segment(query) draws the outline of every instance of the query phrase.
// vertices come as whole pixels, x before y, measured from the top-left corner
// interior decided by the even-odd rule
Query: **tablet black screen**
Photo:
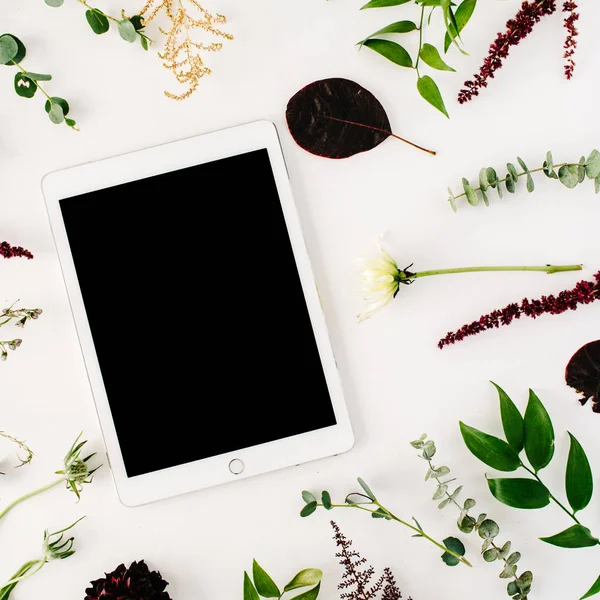
[[[131,477],[333,425],[335,418],[280,203],[267,151],[260,150],[60,200],[60,206],[127,473]]]

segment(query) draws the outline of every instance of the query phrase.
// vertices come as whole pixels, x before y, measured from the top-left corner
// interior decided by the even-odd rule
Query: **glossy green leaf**
[[[558,177],[561,183],[570,189],[575,188],[579,182],[579,169],[577,165],[564,165],[559,168],[558,173]]]
[[[417,88],[420,94],[423,98],[447,117],[449,118],[442,96],[436,84],[432,78],[428,76],[422,76],[417,81]]]
[[[320,569],[304,569],[297,574],[284,588],[284,592],[299,588],[318,584],[321,581],[323,573]]]
[[[307,503],[316,502],[316,498],[315,497],[311,492],[305,490],[303,491],[302,492],[302,497],[306,504]]]
[[[118,28],[121,38],[130,43],[136,42],[137,37],[137,32],[132,22],[128,19],[123,19],[118,22]]]
[[[256,560],[253,560],[253,576],[254,584],[259,595],[266,598],[281,598],[281,593],[273,580],[259,564]]]
[[[301,518],[302,517],[306,517],[314,513],[317,508],[317,503],[318,502],[314,501],[306,504],[302,509],[300,513]]]
[[[135,15],[130,18],[130,20],[137,32],[138,31],[139,31],[145,27],[145,25],[143,17],[139,15]]]
[[[244,572],[243,596],[243,600],[260,600],[257,592],[255,587],[247,573],[248,572]]]
[[[323,490],[322,495],[322,503],[325,509],[330,510],[332,509],[332,505],[331,498],[329,492]]]
[[[140,35],[140,41],[142,46],[144,50],[148,51],[149,47],[148,37],[147,39],[144,35]]]
[[[536,480],[520,478],[499,478],[497,479],[488,479],[488,486],[493,496],[502,503],[515,508],[530,509],[542,508],[548,505],[550,501],[550,495],[548,489],[542,484]]]
[[[4,65],[9,64],[17,56],[18,50],[18,45],[16,40],[11,34],[5,34],[0,37],[0,63]]]
[[[37,87],[36,83],[30,78],[20,72],[15,75],[14,82],[14,88],[17,94],[22,97],[28,98],[32,98],[35,94]]]
[[[449,537],[443,540],[444,546],[456,554],[460,556],[464,556],[465,552],[465,548],[462,542],[457,538],[453,537]],[[458,565],[460,561],[452,554],[448,552],[444,552],[441,558],[444,563],[449,566],[454,566]]]
[[[374,494],[370,488],[362,478],[358,477],[357,480],[359,484],[364,491],[367,496],[372,500],[375,500],[376,498]]]
[[[107,18],[100,10],[96,9],[86,10],[85,16],[88,23],[95,34],[100,35],[106,33],[109,29],[109,22]]]
[[[65,99],[58,97],[51,97],[52,103],[48,100],[45,103],[45,109],[47,113],[50,113],[52,106],[57,105],[61,108],[64,116],[68,115],[70,108],[68,103]]]
[[[69,118],[65,118],[65,122],[69,127],[74,128],[75,128],[76,122],[75,120]]]
[[[376,8],[394,6],[403,5],[411,0],[370,0],[368,3],[361,7],[361,9]]]
[[[516,470],[521,464],[518,456],[514,449],[505,441],[480,431],[461,422],[459,422],[460,428],[463,439],[467,447],[476,457],[487,465],[495,469],[506,472]]]
[[[412,58],[405,48],[399,44],[388,40],[376,39],[369,39],[364,41],[363,45],[369,48],[383,56],[392,62],[403,67],[412,68],[413,66]]]
[[[458,7],[455,13],[455,19],[458,26],[458,33],[453,24],[450,24],[450,31],[454,37],[462,32],[462,31],[470,19],[475,9],[478,0],[464,0]],[[446,53],[452,43],[452,39],[447,31],[446,33],[444,43],[444,51]]]
[[[600,540],[592,535],[589,529],[579,524],[575,524],[567,529],[553,536],[540,538],[540,540],[553,545],[566,548],[576,548],[591,547],[598,544]]]
[[[586,174],[588,178],[593,179],[597,178],[600,174],[600,153],[595,148],[591,153],[586,162]]]
[[[576,438],[568,431],[570,438],[570,448],[566,470],[566,491],[568,500],[574,512],[584,509],[590,502],[593,492],[593,478],[590,465],[584,450]]]
[[[600,576],[599,576],[592,586],[580,599],[581,600],[585,600],[585,599],[595,595],[600,592]]]
[[[320,590],[320,582],[316,587],[308,591],[304,592],[297,596],[291,597],[290,600],[316,600],[319,594]]]
[[[417,30],[417,25],[413,21],[405,20],[403,21],[395,22],[379,30],[368,36],[358,44],[362,46],[366,40],[370,39],[376,36],[384,34],[389,34],[398,33],[400,34],[407,33]]]
[[[430,44],[426,43],[422,46],[420,53],[420,58],[430,67],[438,70],[455,72],[455,70],[446,63],[444,61],[441,57],[436,47]]]
[[[554,454],[554,431],[550,417],[545,408],[533,390],[529,390],[529,398],[524,417],[524,446],[527,457],[536,472],[547,466],[550,462]]]
[[[491,382],[495,387],[498,392],[500,404],[501,416],[504,433],[509,444],[518,455],[523,448],[523,418],[520,412],[514,403],[502,388],[493,382]]]

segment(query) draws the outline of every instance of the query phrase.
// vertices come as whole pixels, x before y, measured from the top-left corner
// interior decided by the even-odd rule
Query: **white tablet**
[[[353,446],[352,429],[275,127],[271,122],[259,121],[51,173],[43,179],[42,188],[91,387],[119,497],[124,504],[132,506],[344,452]]]

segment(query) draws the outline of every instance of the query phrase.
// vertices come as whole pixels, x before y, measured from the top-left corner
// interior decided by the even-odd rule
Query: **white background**
[[[44,308],[42,319],[14,332],[24,339],[22,347],[0,366],[0,428],[26,439],[37,454],[32,466],[9,472],[0,482],[2,504],[51,480],[73,438],[83,429],[91,449],[103,454],[103,445],[40,190],[41,176],[52,170],[257,119],[272,119],[279,130],[357,436],[355,448],[346,454],[133,509],[118,502],[107,465],[103,467],[76,506],[73,495],[57,488],[22,505],[0,523],[0,579],[5,580],[25,561],[36,556],[44,527],[59,528],[84,514],[88,517],[76,527],[77,555],[50,566],[15,590],[14,599],[80,600],[87,583],[120,564],[143,558],[171,582],[168,589],[175,600],[225,600],[241,598],[243,572],[255,557],[282,585],[301,567],[323,568],[322,598],[334,600],[340,575],[328,520],[334,518],[376,569],[392,566],[405,597],[469,599],[506,596],[498,565],[480,560],[476,535],[462,536],[475,568],[445,568],[436,549],[395,523],[374,521],[358,511],[318,512],[306,521],[299,517],[301,489],[329,489],[335,500],[356,489],[356,476],[365,478],[388,507],[403,518],[414,516],[438,539],[457,533],[453,508],[441,513],[430,499],[435,487],[423,481],[425,466],[407,443],[425,431],[439,443],[438,463],[450,465],[471,498],[501,525],[500,540],[510,539],[536,577],[532,598],[579,598],[598,576],[598,549],[562,550],[536,540],[570,526],[567,516],[554,506],[533,513],[506,508],[490,497],[484,478],[485,466],[468,453],[458,433],[458,420],[500,435],[498,402],[489,380],[497,381],[524,409],[529,386],[539,394],[553,418],[557,436],[556,457],[544,476],[561,499],[569,430],[577,436],[600,474],[599,416],[578,405],[575,392],[564,384],[564,369],[571,355],[583,344],[598,338],[598,306],[590,305],[574,313],[523,320],[439,352],[435,343],[445,332],[509,302],[562,290],[600,270],[599,202],[589,181],[574,191],[538,176],[536,193],[520,192],[487,208],[462,205],[455,216],[446,202],[448,184],[458,192],[462,175],[474,179],[482,166],[502,167],[520,155],[533,169],[551,148],[557,161],[575,161],[599,144],[597,110],[598,3],[583,4],[575,79],[569,84],[562,76],[562,14],[547,17],[513,52],[488,89],[470,104],[460,107],[454,99],[462,81],[475,72],[495,35],[518,10],[517,1],[482,0],[463,37],[470,56],[451,51],[448,59],[458,72],[436,75],[452,118],[448,120],[417,97],[413,72],[403,70],[353,43],[392,21],[417,17],[414,6],[358,12],[363,0],[222,1],[206,4],[230,17],[227,29],[237,38],[209,60],[214,73],[186,103],[173,103],[161,93],[176,86],[155,55],[127,45],[115,31],[96,38],[85,22],[83,6],[70,0],[60,9],[50,9],[40,0],[21,0],[2,7],[2,28],[22,38],[28,50],[25,68],[54,74],[46,89],[69,100],[81,133],[48,122],[40,97],[25,101],[12,92],[13,69],[2,69],[0,91],[0,238],[33,250],[36,260],[0,261],[0,304]],[[313,80],[337,76],[352,78],[372,91],[384,105],[396,133],[439,151],[435,158],[390,139],[371,152],[338,162],[312,156],[296,146],[285,126],[285,104],[296,91]],[[373,252],[380,233],[402,267],[414,262],[417,270],[481,264],[584,263],[584,272],[552,275],[513,273],[461,275],[420,280],[370,321],[358,325],[354,316],[361,308],[357,259]],[[267,303],[286,302],[278,295],[276,274],[253,273],[249,262],[244,283],[220,259],[218,247],[211,256],[198,256],[198,270],[188,282],[239,294],[251,282]],[[127,345],[127,320],[135,318],[135,307],[115,289],[111,311],[115,345]],[[182,290],[158,290],[146,301],[162,308],[191,305],[194,295]],[[168,211],[207,201],[201,185],[163,200]],[[177,241],[157,238],[157,248],[132,248],[107,234],[107,253],[156,252]],[[599,535],[598,497],[580,517]],[[197,402],[198,436],[213,428],[202,420],[202,405],[213,397],[200,392]],[[99,7],[116,15],[123,6],[118,0],[102,0]],[[189,327],[211,318],[210,314],[191,313]],[[168,337],[169,322],[157,326],[157,339]],[[222,182],[222,195],[209,201],[227,201],[227,181]],[[166,344],[151,359],[159,369]],[[223,223],[223,243],[235,245]],[[133,14],[139,5],[127,0],[125,8]],[[436,25],[431,41],[442,39]]]

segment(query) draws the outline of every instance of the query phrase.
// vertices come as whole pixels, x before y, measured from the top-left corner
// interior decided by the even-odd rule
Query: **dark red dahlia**
[[[168,584],[162,577],[158,571],[151,572],[143,560],[139,562],[133,562],[128,569],[122,564],[117,567],[115,571],[105,574],[105,578],[90,582],[92,587],[85,590],[86,595],[84,600],[171,600],[169,593],[164,591]]]

